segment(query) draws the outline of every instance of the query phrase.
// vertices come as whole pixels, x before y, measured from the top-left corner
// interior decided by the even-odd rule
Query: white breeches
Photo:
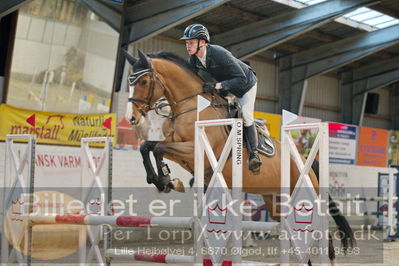
[[[241,106],[244,124],[246,127],[250,126],[254,123],[253,112],[254,114],[255,103],[257,91],[257,83],[255,83],[255,85],[241,98],[239,98],[239,102]]]

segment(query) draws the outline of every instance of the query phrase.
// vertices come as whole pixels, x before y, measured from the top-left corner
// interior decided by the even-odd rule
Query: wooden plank
[[[231,0],[201,0],[194,3],[190,5],[185,5],[178,8],[172,9],[168,11],[163,12],[159,14],[136,22],[131,25],[131,33],[128,42],[123,44],[124,45],[146,38],[153,36],[165,31],[194,17],[204,13],[225,3]]]
[[[147,0],[145,1],[141,1],[127,8],[126,13],[126,18],[125,25],[130,25],[131,23],[139,21],[159,14],[164,13],[171,10],[193,4],[199,0],[170,0],[166,1],[154,0]]]
[[[300,27],[305,25],[314,26],[314,24],[326,22],[330,21],[338,17],[359,7],[369,4],[377,2],[376,0],[365,0],[361,1],[355,0],[331,0],[312,6],[298,10],[295,10],[267,19],[223,33],[219,34],[214,37],[215,42],[224,46],[228,46],[250,40],[262,36],[271,34],[280,31],[284,31],[294,27]]]
[[[348,38],[332,43],[323,45],[319,47],[313,48],[294,55],[293,60],[294,67],[297,66],[308,64],[313,62],[322,61],[325,59],[329,60],[330,58],[341,54],[348,53],[355,53],[360,50],[369,50],[373,53],[379,50],[379,47],[385,48],[399,41],[399,25],[390,27],[372,32],[368,32],[359,34],[352,37]],[[376,51],[373,51],[372,47],[377,47]]]

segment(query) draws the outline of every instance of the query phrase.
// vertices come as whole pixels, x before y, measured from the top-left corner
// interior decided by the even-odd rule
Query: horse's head
[[[164,95],[165,86],[159,79],[156,73],[151,59],[139,50],[139,59],[132,56],[125,51],[126,58],[133,67],[133,72],[129,77],[129,92],[128,105],[126,114],[126,118],[130,121],[133,126],[139,124],[142,118],[146,116],[147,112],[151,110],[155,102]]]

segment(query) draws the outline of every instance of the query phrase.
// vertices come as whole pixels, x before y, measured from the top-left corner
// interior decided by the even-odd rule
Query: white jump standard
[[[28,230],[19,231],[19,228],[14,228],[8,212],[8,207],[13,205],[12,204],[13,199],[20,199],[21,195],[31,195],[34,190],[34,171],[35,149],[36,139],[34,135],[7,135],[6,139],[5,174],[3,194],[3,205],[2,209],[3,213],[1,253],[1,263],[6,264],[10,262],[17,262],[21,264],[30,264],[31,260],[29,256],[25,256],[22,254],[29,254],[30,252],[31,231],[27,224],[27,220],[22,221],[21,228],[29,228]],[[14,141],[20,141],[27,142],[23,149],[21,158],[18,156]],[[24,241],[22,253],[16,248],[21,245],[21,241]],[[29,197],[29,203],[32,207],[32,198]],[[10,233],[10,239],[7,239],[6,232]]]
[[[282,233],[286,231],[287,237],[282,237],[281,246],[281,256],[280,263],[287,265],[290,261],[289,255],[291,250],[299,249],[299,252],[294,252],[298,257],[300,263],[308,263],[310,256],[310,251],[315,244],[315,233],[319,233],[317,236],[319,248],[319,255],[321,264],[328,264],[329,260],[328,255],[328,218],[327,214],[329,179],[328,123],[318,123],[316,124],[290,125],[286,125],[282,127],[281,170],[281,197],[285,199],[289,204],[281,205],[281,221]],[[312,147],[304,164],[303,157],[300,155],[291,135],[291,131],[303,130],[301,129],[313,129],[318,131]],[[316,157],[318,151],[319,155],[319,193],[317,194],[315,190],[308,174]],[[290,173],[291,167],[290,163],[291,155],[299,170],[300,176],[291,195]]]

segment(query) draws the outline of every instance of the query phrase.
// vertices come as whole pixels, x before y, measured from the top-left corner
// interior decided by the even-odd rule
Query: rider
[[[248,168],[253,172],[258,172],[262,162],[259,157],[257,150],[257,135],[253,117],[257,88],[257,79],[253,70],[247,65],[232,55],[233,54],[221,46],[209,44],[210,40],[210,36],[207,28],[200,24],[192,24],[185,29],[183,36],[180,40],[185,40],[187,52],[190,56],[189,61],[192,66],[199,72],[209,73],[212,78],[218,83],[210,82],[205,83],[203,89],[205,93],[216,91],[220,92],[227,91],[239,98],[239,102],[241,106],[244,124],[244,134],[247,139],[249,155],[249,161]]]

